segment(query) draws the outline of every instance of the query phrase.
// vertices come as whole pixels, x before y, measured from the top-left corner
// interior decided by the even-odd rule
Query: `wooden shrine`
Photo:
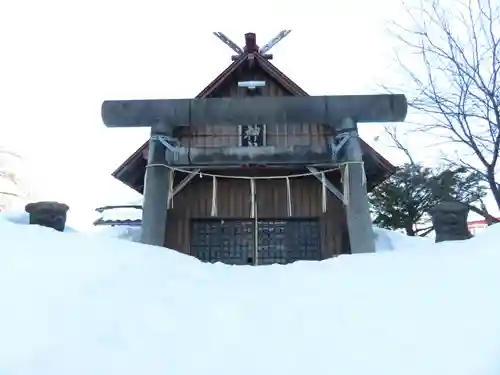
[[[255,33],[245,34],[245,48],[240,48],[221,33],[213,33],[236,52],[231,65],[193,99],[105,101],[102,106],[102,121],[109,127],[151,127],[151,138],[113,173],[115,177],[144,195],[142,227],[142,242],[172,248],[210,262],[223,262],[231,264],[258,264],[287,263],[299,260],[318,260],[344,253],[374,252],[374,241],[367,192],[393,172],[395,167],[358,137],[358,122],[404,122],[407,110],[406,97],[398,95],[309,96],[270,62],[273,57],[268,51],[291,31],[284,30],[262,48],[257,47]]]

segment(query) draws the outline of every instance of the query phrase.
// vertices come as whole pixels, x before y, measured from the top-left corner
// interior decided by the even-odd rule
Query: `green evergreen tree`
[[[370,196],[374,225],[393,230],[404,230],[408,236],[427,235],[432,229],[427,211],[441,201],[448,199],[455,199],[469,205],[476,212],[484,213],[471,204],[480,202],[487,192],[486,186],[482,183],[483,179],[481,175],[475,171],[471,172],[462,167],[451,169],[431,169],[415,163],[407,163],[402,166],[388,179],[376,187]]]

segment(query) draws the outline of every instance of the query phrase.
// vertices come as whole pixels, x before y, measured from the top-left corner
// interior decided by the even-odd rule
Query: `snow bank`
[[[376,251],[378,252],[395,251],[393,250],[404,251],[414,249],[418,249],[424,246],[432,246],[434,240],[430,238],[426,237],[420,237],[416,236],[412,237],[405,234],[381,228],[375,227],[374,226],[375,242]]]
[[[500,375],[500,301],[500,253],[496,244],[500,238],[500,224],[471,240],[423,247],[418,251],[343,256],[323,262],[299,262],[286,266],[237,267],[204,264],[191,257],[173,251],[88,234],[58,233],[46,228],[14,224],[2,221],[0,227],[0,375],[107,375],[111,374],[228,375],[304,374],[381,375]]]
[[[122,239],[134,242],[140,242],[141,234],[141,226],[102,226],[96,228],[95,233],[101,235],[112,238]]]
[[[23,211],[18,211],[10,210],[12,211],[8,211],[0,213],[0,224],[2,220],[3,220],[11,223],[25,225],[29,225],[29,215],[27,212]],[[66,224],[65,231],[66,232],[77,232],[75,229],[67,225]]]
[[[122,225],[125,223],[121,223],[121,225],[102,225],[95,227],[95,233],[109,237],[123,239],[135,242],[140,242],[141,232],[141,225]],[[117,208],[107,209],[99,215],[103,221],[138,221],[142,220],[142,209],[129,207],[125,208]]]
[[[27,212],[23,211],[6,211],[0,213],[0,221],[2,220],[10,222],[16,224],[29,224],[29,215]]]

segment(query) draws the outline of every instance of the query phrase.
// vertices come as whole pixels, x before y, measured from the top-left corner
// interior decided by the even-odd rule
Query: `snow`
[[[496,244],[500,238],[500,225],[493,226],[473,239],[461,242],[435,244],[415,239],[402,239],[384,231],[394,250],[373,254],[347,255],[320,262],[298,262],[287,266],[237,267],[207,264],[174,251],[90,234],[57,232],[50,229],[0,220],[0,375],[120,374],[223,375],[310,374],[375,375],[500,375],[500,304],[498,293],[500,286],[500,253]],[[405,251],[394,246],[411,243],[417,251]]]
[[[11,222],[11,223],[24,225],[29,225],[29,215],[26,211],[16,210],[9,210],[11,211],[1,212],[0,215],[0,224],[1,226],[3,220],[4,221]],[[77,232],[75,229],[68,225],[66,225],[64,231],[67,232]]]
[[[411,237],[404,234],[377,227],[374,228],[376,251],[378,252],[395,251],[393,250],[403,251],[419,249],[423,246],[428,246],[433,243],[433,239],[428,237]]]
[[[94,233],[108,237],[121,239],[128,240],[134,242],[140,242],[141,234],[141,226],[133,226],[122,225],[118,226],[101,226],[96,228]]]

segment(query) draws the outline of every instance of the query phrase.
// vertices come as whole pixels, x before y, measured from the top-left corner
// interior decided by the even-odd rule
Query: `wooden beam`
[[[267,123],[268,124],[296,124],[309,123],[338,124],[343,118],[351,118],[355,122],[394,122],[403,121],[406,117],[408,107],[406,97],[401,94],[394,95],[384,94],[378,95],[316,96],[295,97],[291,96],[275,97],[248,97],[158,100],[136,100],[104,101],[101,109],[103,121],[107,127],[153,127],[153,131],[167,131],[172,128],[182,126],[198,126],[208,124],[231,125]]]
[[[338,198],[341,202],[346,203],[343,194],[327,179],[325,179],[325,185],[328,190]],[[320,177],[321,172],[316,168],[312,166],[308,166],[307,168],[322,184],[323,180],[321,176]]]
[[[282,149],[271,146],[265,147],[224,147],[208,149],[202,148],[180,148],[175,152],[167,151],[167,161],[169,165],[183,168],[187,166],[203,166],[257,164],[262,165],[299,165],[330,164],[335,161],[333,153],[329,148],[322,151],[314,151],[309,147],[292,147],[288,149]]]
[[[192,171],[181,181],[177,184],[172,193],[172,195],[171,199],[177,195],[200,171],[202,169],[198,168]]]

